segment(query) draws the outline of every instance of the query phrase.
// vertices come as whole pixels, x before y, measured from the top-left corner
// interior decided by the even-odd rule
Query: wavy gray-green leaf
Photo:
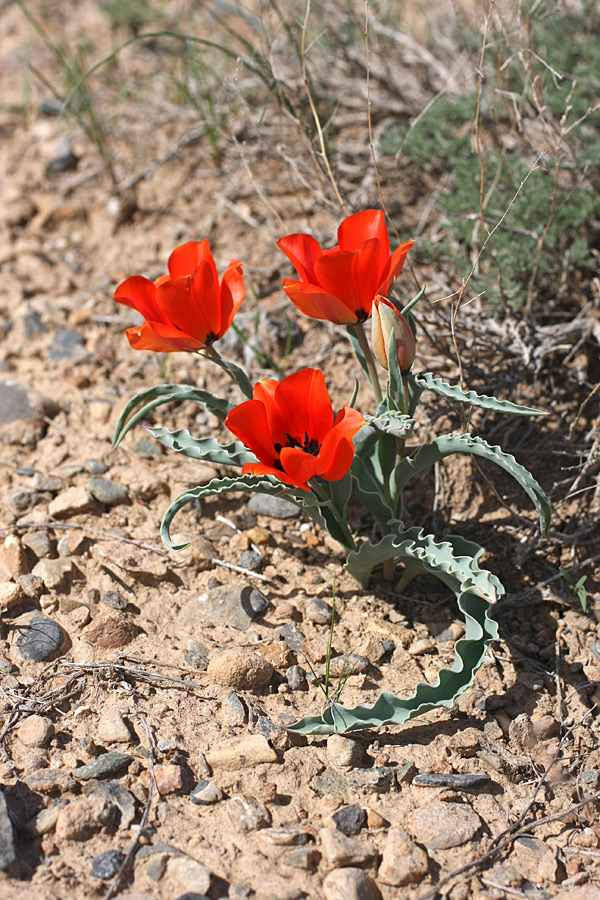
[[[479,456],[495,463],[509,473],[519,484],[531,499],[538,513],[541,533],[547,535],[551,519],[551,508],[547,496],[535,478],[511,455],[503,451],[500,447],[490,445],[480,437],[467,434],[452,434],[440,437],[422,446],[410,457],[405,458],[396,468],[394,474],[394,492],[401,502],[402,492],[410,479],[445,457],[457,453],[466,453]],[[398,507],[397,515],[401,512]]]
[[[405,582],[420,574],[436,575],[453,590],[465,622],[465,636],[456,642],[454,649],[455,658],[452,667],[442,669],[433,684],[419,683],[411,696],[400,698],[390,692],[383,692],[372,706],[363,705],[347,709],[337,702],[326,707],[320,715],[307,716],[287,730],[305,734],[329,734],[403,724],[408,720],[440,706],[450,708],[457,697],[471,685],[477,670],[484,660],[488,644],[497,637],[497,624],[489,617],[490,606],[503,594],[503,587],[495,576],[478,566],[482,551],[480,547],[458,536],[450,536],[440,543],[417,527],[387,535],[376,546],[366,541],[357,552],[349,554],[347,567],[362,584],[368,579],[373,567],[390,558],[397,559],[405,565]]]
[[[410,436],[413,432],[415,424],[415,420],[407,415],[394,410],[391,410],[376,416],[365,415],[365,419],[366,423],[378,432],[391,435],[395,437],[406,438]]]
[[[172,541],[170,535],[171,524],[176,514],[187,505],[210,496],[234,492],[255,493],[265,493],[274,496],[282,496],[296,504],[322,527],[327,528],[326,523],[320,511],[319,502],[312,492],[286,486],[272,476],[246,474],[227,478],[216,478],[205,484],[183,492],[171,503],[162,520],[160,532],[163,542],[168,549],[176,551],[185,549],[190,543],[175,545]]]
[[[441,396],[476,407],[507,414],[525,416],[543,416],[548,414],[544,411],[519,405],[509,401],[501,400],[485,395],[481,395],[473,390],[464,391],[457,385],[451,385],[430,373],[423,373],[410,376],[420,388],[430,390]]]
[[[241,441],[236,440],[226,445],[222,445],[212,438],[195,438],[185,429],[172,432],[164,428],[147,428],[148,432],[162,445],[188,457],[209,462],[218,465],[228,465],[240,467],[247,463],[256,463],[257,459],[253,453],[247,449]]]
[[[189,385],[173,385],[163,384],[139,392],[127,403],[120,416],[115,427],[113,444],[116,448],[130,429],[157,407],[168,403],[189,400],[198,404],[224,421],[229,411],[233,408],[233,404],[208,392]]]

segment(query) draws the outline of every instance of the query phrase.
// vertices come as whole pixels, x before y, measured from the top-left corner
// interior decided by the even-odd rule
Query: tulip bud
[[[401,373],[404,375],[408,373],[415,359],[416,346],[413,332],[408,322],[392,303],[383,297],[377,296],[374,301],[372,320],[372,339],[373,353],[380,364],[387,370],[389,366],[388,361],[388,350],[392,328],[395,336],[397,358]]]

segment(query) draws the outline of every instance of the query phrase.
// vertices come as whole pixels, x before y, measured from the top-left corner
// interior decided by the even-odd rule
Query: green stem
[[[359,343],[364,355],[369,375],[369,379],[371,384],[378,404],[382,402],[383,397],[376,367],[372,352],[365,333],[362,322],[357,322],[354,326]]]
[[[386,582],[391,582],[394,578],[396,567],[396,559],[393,557],[385,560],[383,564],[383,580]]]

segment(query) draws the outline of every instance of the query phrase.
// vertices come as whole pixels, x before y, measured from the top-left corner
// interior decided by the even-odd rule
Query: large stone
[[[73,570],[73,560],[69,558],[60,558],[56,559],[40,559],[34,567],[31,574],[40,578],[46,588],[50,591],[60,591],[66,587],[67,583],[66,576]]]
[[[98,613],[93,619],[83,630],[86,639],[92,644],[107,649],[119,648],[131,642],[137,634],[138,629],[132,618],[127,614],[118,610],[111,609],[105,612]]]
[[[59,407],[55,401],[48,397],[14,381],[6,379],[0,379],[0,439],[8,443],[32,445],[44,434],[47,426],[45,419],[52,418],[58,414]]]
[[[272,518],[285,519],[300,516],[300,511],[298,507],[288,501],[278,497],[258,493],[252,495],[248,503],[248,508],[256,514],[272,517]]]
[[[215,683],[236,689],[245,690],[255,690],[266,687],[273,675],[274,671],[273,666],[261,656],[250,650],[240,648],[224,651],[212,659],[207,670],[208,674]]]
[[[450,848],[459,846],[474,838],[482,824],[480,818],[471,807],[465,804],[441,802],[418,808],[414,810],[408,820],[408,828],[414,839],[425,846],[430,851]]]
[[[98,723],[97,736],[99,740],[111,743],[130,743],[132,739],[131,733],[118,708],[113,704],[108,704],[102,711]]]
[[[407,833],[401,829],[391,828],[388,833],[383,850],[383,856],[378,875],[379,881],[386,885],[400,887],[415,883],[420,883],[428,874],[428,857],[426,852],[412,841]]]
[[[241,631],[246,631],[254,619],[264,614],[269,607],[269,603],[261,592],[252,586],[233,587],[227,586],[220,586],[204,593],[185,604],[180,613],[180,620],[192,629],[215,625],[229,625]]]
[[[264,828],[268,828],[271,824],[271,814],[264,804],[252,797],[248,797],[236,796],[227,801],[226,808],[227,814],[234,829],[239,833],[246,833]]]
[[[232,770],[239,770],[245,768],[250,768],[262,763],[275,763],[278,759],[277,754],[263,735],[255,734],[233,738],[215,746],[206,753],[206,759],[211,768],[222,768]]]
[[[66,642],[66,634],[58,623],[36,612],[19,617],[14,623],[15,643],[17,650],[23,659],[40,662],[52,659],[59,654]]]
[[[51,501],[48,507],[48,511],[50,516],[56,519],[66,519],[76,515],[88,512],[94,508],[95,502],[86,489],[81,487],[71,487],[60,493]]]
[[[21,722],[17,729],[17,736],[25,745],[34,748],[42,748],[46,746],[54,734],[54,725],[50,718],[34,714],[29,716]]]

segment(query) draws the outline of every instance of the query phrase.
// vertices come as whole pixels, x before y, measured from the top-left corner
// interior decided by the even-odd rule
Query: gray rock
[[[146,438],[140,438],[133,444],[132,449],[139,457],[146,459],[154,459],[162,455],[164,451],[161,445]]]
[[[473,839],[482,825],[480,818],[470,806],[457,803],[441,802],[415,809],[409,817],[407,824],[409,830],[416,841],[422,844],[429,850],[435,850],[446,849],[459,846]]]
[[[268,809],[259,801],[251,797],[247,797],[238,796],[230,799],[227,803],[226,808],[229,819],[234,829],[239,833],[245,833],[269,827],[271,824],[271,815]]]
[[[330,662],[330,675],[338,676],[344,673],[344,675],[353,674],[363,674],[368,671],[370,664],[368,658],[356,653],[351,653],[341,656],[333,657]]]
[[[268,739],[271,740],[278,737],[284,733],[284,729],[278,725],[274,724],[267,716],[259,716],[256,725],[257,731]]]
[[[364,809],[357,805],[344,806],[331,816],[331,821],[337,830],[343,834],[348,836],[358,833],[363,826],[366,820],[366,813]]]
[[[59,407],[54,400],[11,380],[5,379],[0,379],[0,437],[9,443],[18,443],[33,444],[45,433],[46,425],[45,418],[54,418],[59,411]]]
[[[110,752],[101,755],[91,763],[74,769],[73,775],[77,780],[84,781],[111,776],[127,768],[132,761],[131,755],[115,752]]]
[[[91,796],[107,802],[115,807],[120,815],[120,817],[116,823],[120,829],[128,829],[135,817],[136,813],[136,806],[134,796],[118,781],[106,781],[99,785],[93,792]]]
[[[330,624],[333,610],[332,606],[323,599],[321,598],[314,598],[309,604],[306,611],[306,618],[311,621],[317,624]]]
[[[352,867],[343,867],[330,872],[324,880],[322,887],[324,900],[381,900],[381,895],[374,881],[370,878],[360,869]]]
[[[121,611],[125,610],[128,605],[127,599],[118,591],[109,591],[101,595],[101,602],[110,607]]]
[[[70,359],[75,357],[82,358],[86,355],[84,348],[84,338],[79,332],[71,329],[58,328],[55,332],[52,340],[49,355],[50,360],[55,361],[63,359]]]
[[[261,837],[278,846],[297,846],[307,844],[310,835],[305,831],[291,826],[281,826],[266,829],[262,831]]]
[[[66,642],[66,634],[58,623],[38,613],[34,613],[21,618],[15,622],[15,628],[19,630],[16,640],[16,646],[20,656],[24,659],[40,662],[52,659],[58,655]]]
[[[349,786],[346,778],[331,768],[327,768],[325,771],[313,777],[309,784],[310,788],[322,796],[328,796],[337,797],[347,802],[350,794]]]
[[[51,591],[59,591],[66,586],[66,576],[72,571],[73,565],[72,559],[68,558],[61,558],[57,559],[40,559],[34,567],[31,574],[40,578],[47,589]]]
[[[103,461],[92,459],[85,460],[85,464],[89,473],[95,476],[102,475],[109,471],[109,467]]]
[[[44,473],[36,472],[33,478],[32,487],[36,490],[43,492],[56,493],[62,490],[63,484],[62,479],[56,476],[52,476]]]
[[[191,793],[190,798],[193,804],[203,806],[215,804],[223,799],[223,792],[215,785],[210,781],[201,779]]]
[[[16,851],[15,847],[13,826],[8,813],[8,809],[5,796],[0,789],[0,870],[4,870],[16,860]]]
[[[46,530],[37,530],[22,536],[22,543],[33,552],[38,559],[50,556],[53,552],[52,547],[52,542]]]
[[[108,850],[101,853],[92,859],[91,877],[96,878],[102,881],[107,881],[113,878],[117,873],[125,858],[121,852],[114,850]]]
[[[492,781],[490,776],[484,773],[478,774],[453,774],[431,773],[425,773],[414,776],[412,783],[416,785],[438,787],[443,787],[458,791],[465,790],[481,790],[489,786]]]
[[[187,625],[193,628],[198,628],[216,624],[220,625],[227,624],[241,631],[246,631],[253,620],[263,615],[269,607],[268,601],[260,591],[250,585],[234,588],[227,586],[220,586],[212,589],[185,604],[181,611],[180,616]]]
[[[320,861],[320,853],[313,847],[307,846],[293,848],[285,852],[280,859],[279,864],[308,871],[315,869]]]
[[[346,776],[350,785],[371,793],[384,793],[390,790],[394,781],[394,772],[390,767],[384,766],[380,768],[375,768],[355,769]]]
[[[231,692],[226,698],[223,710],[224,718],[228,724],[244,724],[247,716],[245,706],[235,692]]]
[[[38,769],[38,770],[27,773],[24,779],[26,785],[31,791],[46,794],[63,793],[77,789],[77,782],[65,771],[54,769]]]
[[[108,479],[97,476],[93,476],[90,481],[89,488],[91,495],[99,502],[107,506],[113,506],[128,502],[129,498],[127,489],[121,485],[116,484]]]
[[[32,488],[13,488],[8,491],[8,502],[10,507],[19,513],[27,510],[44,500],[37,491]]]
[[[286,519],[300,516],[300,510],[293,504],[281,498],[264,494],[253,494],[248,503],[248,508],[253,512],[257,514],[279,519]]]
[[[293,665],[288,668],[286,672],[286,681],[291,690],[298,690],[306,686],[307,680],[307,674],[303,667],[299,665]]]
[[[21,317],[20,323],[22,336],[25,341],[29,341],[33,337],[47,331],[47,327],[36,313],[32,312],[29,312]]]
[[[251,571],[259,571],[263,566],[265,562],[265,557],[261,553],[251,550],[246,550],[240,555],[239,564],[241,567]]]
[[[206,670],[209,660],[209,651],[205,646],[195,639],[190,639],[188,642],[188,649],[185,658],[186,663],[192,667],[201,670]]]
[[[297,650],[301,649],[301,645],[305,635],[293,624],[284,624],[277,629],[276,634],[276,638],[283,640],[290,649]]]

